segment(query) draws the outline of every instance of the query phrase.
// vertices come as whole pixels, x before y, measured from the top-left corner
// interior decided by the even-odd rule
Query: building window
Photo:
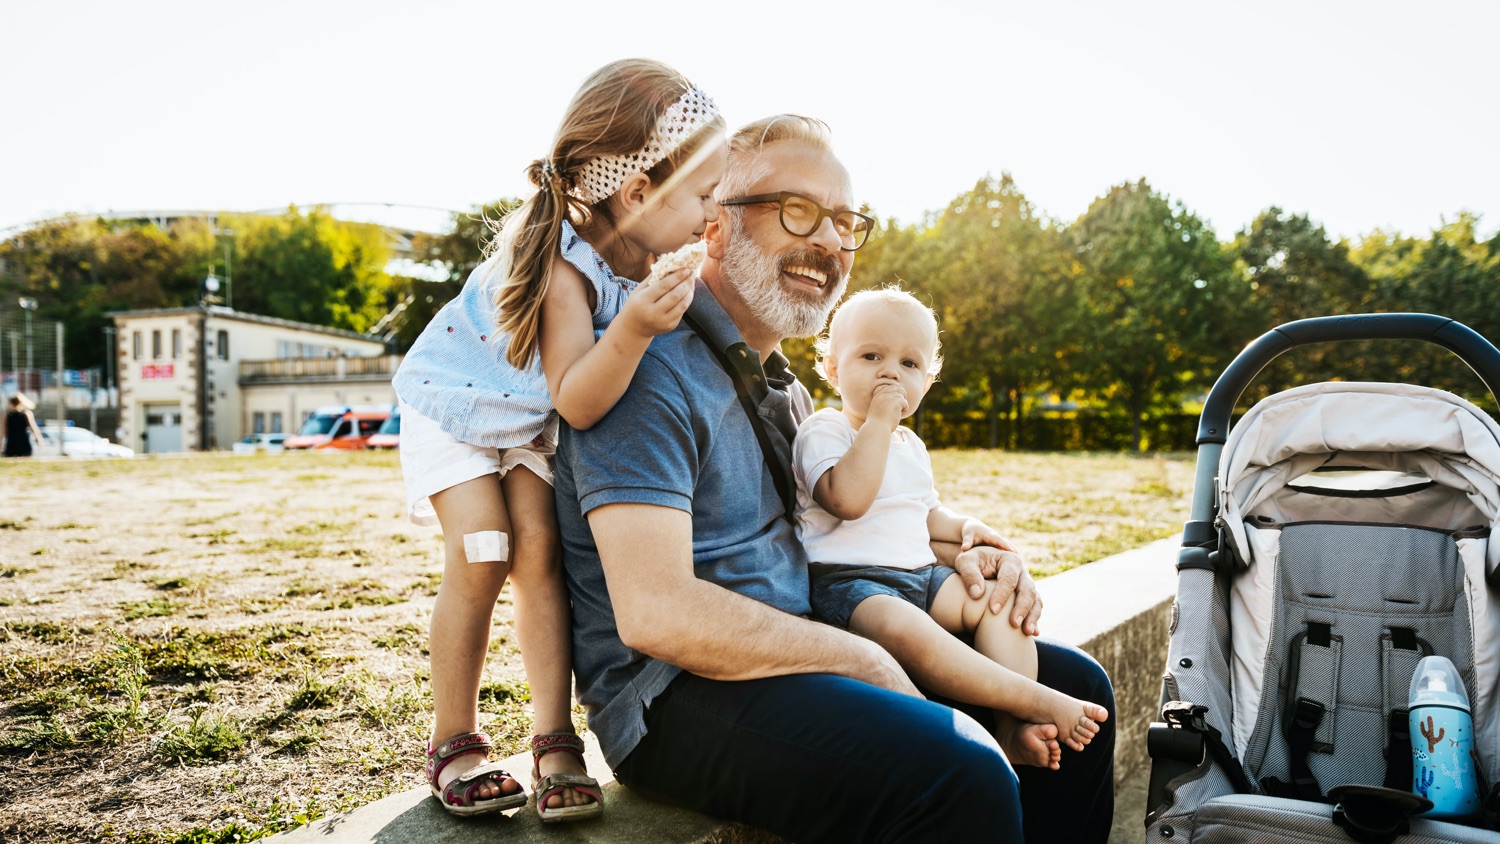
[[[219,330],[217,333],[216,352],[216,356],[218,360],[229,360],[229,336],[227,330]]]
[[[254,412],[252,416],[252,433],[265,433],[265,424],[266,420],[264,412]]]
[[[277,346],[277,355],[278,359],[333,357],[339,355],[339,350],[333,347],[310,343],[296,342],[284,340],[279,340]]]
[[[143,339],[142,332],[137,330],[133,332],[132,338],[133,354],[133,359],[138,361],[142,358],[143,350]]]
[[[282,433],[282,412],[271,412],[271,433]]]
[[[152,330],[152,360],[159,359],[162,357],[162,335],[160,329]]]
[[[177,359],[181,357],[182,353],[182,337],[181,330],[173,328],[171,334],[171,350],[173,359]]]

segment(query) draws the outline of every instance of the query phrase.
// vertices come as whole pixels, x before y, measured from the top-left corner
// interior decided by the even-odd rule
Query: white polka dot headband
[[[614,194],[629,174],[648,171],[720,114],[716,105],[702,90],[692,86],[658,118],[655,128],[642,150],[628,154],[597,157],[586,162],[577,175],[575,185],[568,193],[589,206]]]

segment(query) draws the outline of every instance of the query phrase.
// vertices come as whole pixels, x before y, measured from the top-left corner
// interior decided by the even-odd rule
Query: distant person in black
[[[43,439],[36,425],[32,411],[34,404],[22,394],[18,393],[9,399],[8,408],[5,416],[3,457],[30,457],[33,452],[30,436],[34,436],[39,444]]]

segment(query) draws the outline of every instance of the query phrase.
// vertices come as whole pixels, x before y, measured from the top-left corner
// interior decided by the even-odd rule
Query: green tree
[[[237,310],[361,332],[373,326],[396,302],[396,290],[385,268],[392,254],[387,234],[380,226],[336,220],[319,207],[304,214],[291,207],[283,215],[227,218],[222,221],[234,231],[234,303]]]
[[[407,277],[396,280],[397,295],[407,306],[396,329],[396,345],[401,351],[409,348],[438,311],[459,292],[470,274],[482,261],[501,221],[522,203],[519,199],[504,198],[453,215],[453,229],[445,234],[418,234],[413,242],[413,251],[421,261],[445,268],[447,277],[440,282]]]
[[[1369,312],[1377,295],[1371,278],[1351,259],[1348,243],[1331,241],[1322,226],[1302,214],[1288,214],[1272,205],[1236,236],[1231,248],[1243,264],[1253,306],[1246,318],[1260,331],[1300,319],[1336,314]],[[1298,384],[1327,379],[1343,373],[1358,362],[1367,360],[1368,346],[1361,344],[1319,344],[1291,352],[1274,361],[1259,378],[1255,394],[1262,395]]]
[[[96,298],[103,285],[97,272],[104,256],[101,243],[103,225],[96,219],[70,216],[48,221],[22,232],[0,245],[0,259],[4,265],[4,306],[12,309],[20,296],[29,297],[37,301],[36,318],[61,321],[65,326],[65,342],[72,346],[88,329],[75,330],[80,302]],[[90,366],[89,350],[81,347],[64,350],[64,362],[70,366]],[[92,351],[102,362],[101,348]]]
[[[1080,267],[1077,322],[1067,327],[1079,345],[1068,361],[1079,386],[1091,391],[1097,400],[1120,402],[1130,421],[1130,442],[1137,451],[1145,448],[1141,424],[1149,410],[1171,408],[1190,392],[1202,388],[1253,332],[1243,323],[1245,287],[1212,230],[1181,204],[1153,191],[1145,180],[1116,186],[1093,204],[1069,229]]]
[[[214,243],[206,222],[199,220],[180,220],[166,231],[154,225],[71,216],[45,222],[0,244],[0,258],[6,266],[4,288],[7,299],[23,295],[38,299],[38,317],[60,321],[66,326],[64,360],[69,369],[102,366],[107,353],[103,328],[110,322],[107,313],[126,310],[179,307],[196,302],[197,286],[208,266]]]
[[[1058,354],[1067,342],[1060,329],[1070,321],[1065,313],[1073,307],[1074,263],[1058,228],[1041,218],[1008,174],[979,180],[973,189],[953,201],[936,219],[930,230],[927,286],[939,310],[945,346],[945,364],[941,385],[932,398],[949,406],[967,406],[969,416],[981,416],[983,423],[979,444],[1018,447],[1027,405],[1056,382]],[[1009,434],[1002,443],[1001,422]]]
[[[1500,237],[1486,241],[1478,237],[1478,217],[1469,213],[1464,213],[1435,230],[1420,248],[1411,252],[1402,272],[1388,287],[1394,310],[1432,313],[1456,319],[1492,340],[1500,340],[1500,314],[1496,310],[1496,291],[1500,289]],[[1402,380],[1446,388],[1494,406],[1471,373],[1447,351],[1425,342],[1401,353],[1397,364]]]

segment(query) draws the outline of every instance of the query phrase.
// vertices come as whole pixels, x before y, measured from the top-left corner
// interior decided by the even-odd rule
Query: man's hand
[[[990,611],[997,614],[1001,611],[1009,595],[1014,592],[1015,601],[1009,621],[1011,625],[1032,636],[1039,635],[1038,621],[1043,607],[1034,582],[1019,555],[1013,551],[987,545],[977,545],[959,553],[953,564],[969,595],[977,597],[984,594],[984,580],[993,579],[996,585],[991,597]]]

